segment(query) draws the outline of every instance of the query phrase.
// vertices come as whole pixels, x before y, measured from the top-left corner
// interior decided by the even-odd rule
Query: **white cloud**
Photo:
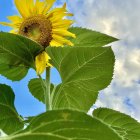
[[[140,49],[136,48],[134,49],[129,49],[124,50],[126,54],[124,55],[126,56],[120,56],[120,57],[119,59],[119,55],[116,61],[115,74],[115,78],[117,83],[120,83],[121,86],[123,84],[124,87],[129,87],[134,86],[135,82],[139,80],[140,78]]]
[[[123,112],[131,115],[136,118],[140,120],[140,112],[139,108],[140,104],[140,84],[136,81],[139,81],[140,77],[140,26],[139,28],[140,22],[140,16],[139,12],[140,6],[140,0],[112,0],[101,0],[103,1],[95,0],[78,0],[72,1],[68,0],[68,6],[75,16],[76,25],[100,31],[105,33],[116,37],[122,39],[117,43],[113,43],[113,49],[115,53],[116,57],[115,73],[114,78],[111,85],[105,90],[101,94],[99,99],[96,104],[96,106],[100,106],[109,107]]]

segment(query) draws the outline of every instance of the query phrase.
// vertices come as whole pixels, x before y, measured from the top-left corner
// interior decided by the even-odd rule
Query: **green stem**
[[[55,92],[57,86],[55,84],[54,87],[51,93],[51,106],[52,104]]]
[[[44,100],[46,108],[46,111],[51,110],[52,110],[51,96],[50,91],[50,67],[47,67],[46,70],[46,78],[44,81],[40,75],[39,76],[40,80],[41,80],[44,90]]]
[[[45,97],[46,111],[48,110],[52,110],[51,100],[50,89],[50,67],[47,67],[46,70],[46,85],[45,83],[46,87]]]

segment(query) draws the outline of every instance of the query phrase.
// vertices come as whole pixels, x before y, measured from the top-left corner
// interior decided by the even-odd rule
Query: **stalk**
[[[46,76],[45,80],[43,79],[42,78],[39,74],[39,77],[42,83],[44,90],[44,98],[46,109],[46,113],[48,110],[52,110],[51,96],[50,89],[50,67],[47,67],[46,70]]]
[[[48,67],[46,69],[46,85],[45,83],[46,87],[45,98],[46,108],[46,112],[48,110],[52,110],[51,100],[51,96],[50,93],[51,95],[50,90],[50,73],[51,69],[52,68]]]

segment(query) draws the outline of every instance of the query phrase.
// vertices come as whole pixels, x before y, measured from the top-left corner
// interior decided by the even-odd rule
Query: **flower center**
[[[26,19],[25,20],[21,25],[19,30],[19,34],[20,34],[29,38],[37,42],[43,46],[45,47],[50,45],[49,44],[52,39],[52,27],[51,23],[47,18],[46,16],[42,15],[38,15],[36,16],[30,17]]]

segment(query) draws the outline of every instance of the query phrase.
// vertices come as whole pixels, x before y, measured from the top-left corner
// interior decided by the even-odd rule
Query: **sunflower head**
[[[66,4],[65,4],[60,8],[55,8],[51,10],[50,10],[56,0],[14,0],[16,6],[20,14],[20,15],[9,16],[8,19],[12,22],[8,23],[4,22],[0,22],[0,24],[12,27],[13,29],[9,32],[19,34],[27,37],[35,41],[43,46],[44,48],[48,46],[55,46],[57,47],[66,45],[73,46],[72,42],[66,39],[65,37],[67,36],[75,38],[75,34],[72,33],[68,31],[68,29],[73,23],[73,21],[65,18],[67,16],[72,16],[72,14],[67,12],[66,8]],[[35,61],[36,68],[37,74],[39,74],[43,73],[43,72],[47,66],[52,66],[48,63],[50,58],[46,52],[45,51],[36,56]]]
[[[50,43],[52,39],[52,25],[50,21],[45,17],[47,16],[41,15],[36,15],[38,16],[33,16],[26,19],[21,25],[19,29],[18,34],[25,36],[33,40],[34,40],[43,46],[49,46]]]
[[[72,16],[72,14],[67,12],[66,8],[66,4],[62,5],[64,6],[60,8],[56,8],[52,10],[50,10],[55,1],[56,0],[14,0],[15,2],[15,4],[20,14],[20,16],[16,15],[12,16],[10,16],[7,18],[11,21],[10,23],[0,22],[1,24],[12,27],[13,29],[10,31],[13,33],[19,34],[27,37],[37,42],[43,46],[43,47],[50,46],[60,46],[67,45],[71,46],[73,45],[70,41],[65,38],[67,36],[74,37],[76,36],[72,33],[68,31],[68,29],[73,22],[72,20],[65,19],[64,17],[68,16]]]

